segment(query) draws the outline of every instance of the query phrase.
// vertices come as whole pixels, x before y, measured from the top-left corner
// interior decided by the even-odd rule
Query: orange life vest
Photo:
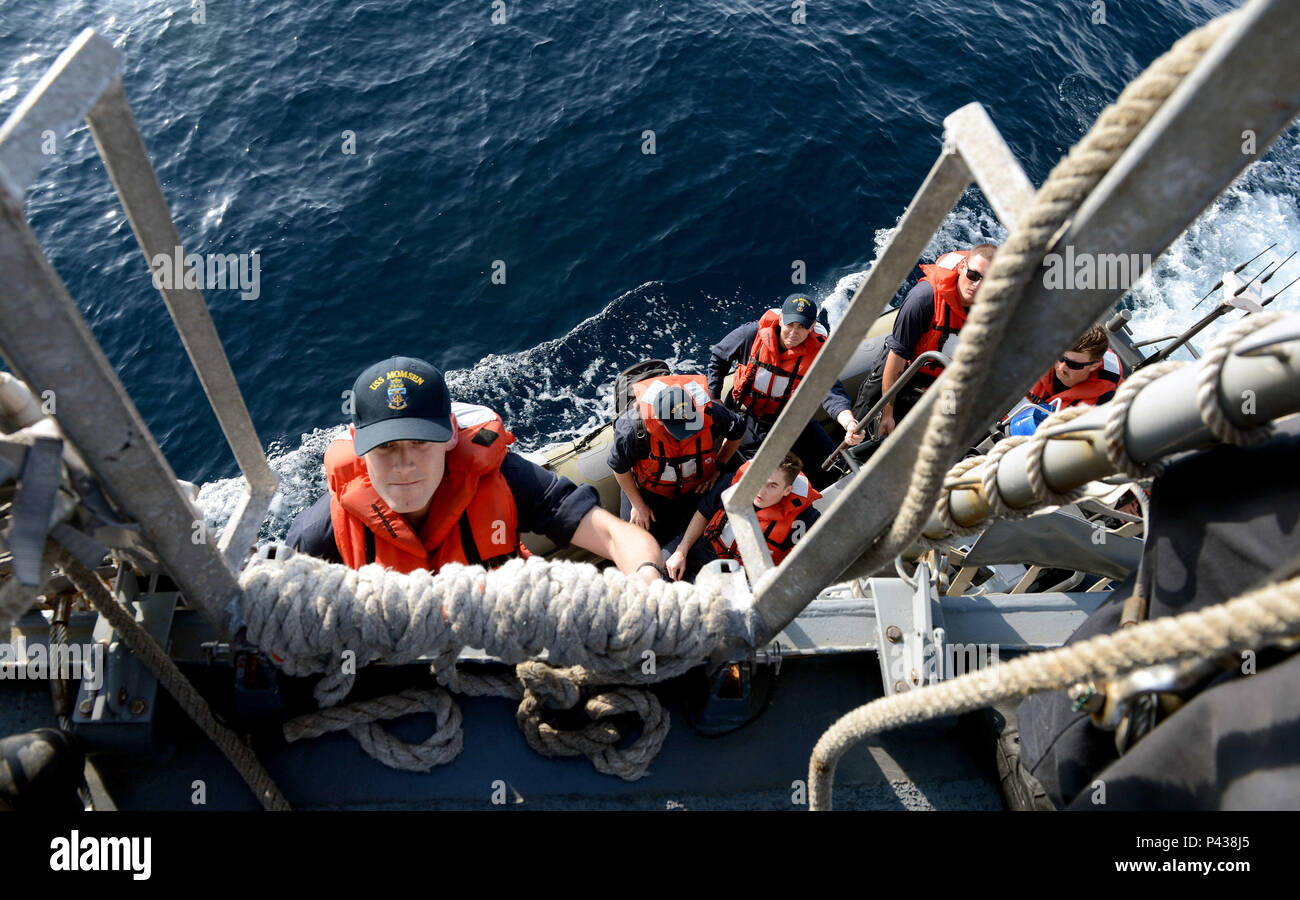
[[[433,496],[429,513],[418,536],[405,517],[394,512],[372,487],[365,460],[356,455],[351,437],[335,440],[328,446],[324,460],[329,485],[331,518],[336,543],[344,563],[355,569],[372,561],[404,573],[426,568],[435,573],[447,563],[498,565],[519,553],[516,504],[500,467],[514,438],[496,412],[481,406],[453,402],[453,417],[458,434],[457,446],[447,452],[444,476]]]
[[[752,346],[748,362],[741,364],[736,370],[732,395],[737,407],[747,411],[759,425],[769,425],[775,421],[783,407],[811,366],[817,354],[828,339],[826,329],[816,321],[808,337],[798,347],[782,350],[779,338],[782,311],[772,308],[760,318],[758,334]]]
[[[1100,397],[1115,390],[1123,380],[1122,368],[1118,356],[1108,349],[1103,356],[1103,365],[1088,378],[1078,384],[1054,394],[1054,369],[1049,371],[1036,383],[1027,396],[1033,402],[1046,405],[1060,399],[1059,409],[1079,404],[1095,405]]]
[[[638,487],[664,497],[675,498],[694,490],[711,478],[716,470],[713,430],[714,420],[705,376],[699,375],[667,375],[642,380],[633,385],[637,408],[648,442],[648,457],[635,462],[632,471]],[[662,391],[672,387],[680,387],[691,395],[699,415],[695,436],[679,441],[672,436],[658,416],[658,407],[655,401]]]
[[[967,258],[969,251],[953,251],[943,255],[933,264],[925,264],[920,267],[926,281],[934,288],[934,307],[930,327],[917,342],[911,361],[924,352],[938,350],[951,358],[956,344],[956,335],[965,323],[967,316],[965,308],[961,304],[957,284],[959,273],[957,269],[958,264]],[[942,366],[929,362],[921,366],[919,372],[937,377],[943,370]]]
[[[765,537],[775,565],[780,564],[788,553],[783,546],[795,526],[796,519],[822,496],[801,472],[793,483],[791,492],[780,501],[767,508],[754,510]],[[728,520],[725,508],[720,508],[712,517],[706,526],[703,537],[719,558],[741,559],[732,527]],[[739,466],[731,483],[737,483],[748,469],[749,461]]]

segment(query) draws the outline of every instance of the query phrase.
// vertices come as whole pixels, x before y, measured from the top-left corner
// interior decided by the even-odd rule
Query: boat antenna
[[[1261,306],[1266,306],[1274,300],[1279,295],[1300,280],[1300,275],[1285,286],[1267,298],[1262,301]]]
[[[1232,270],[1234,274],[1240,273],[1244,268],[1277,245],[1277,241],[1262,250],[1253,257],[1246,261],[1240,264]],[[1197,308],[1206,299],[1223,285],[1223,281],[1221,278],[1193,307],[1193,309]]]
[[[1255,281],[1261,275],[1270,268],[1267,264],[1263,269],[1249,280],[1235,290],[1232,296],[1234,297],[1238,296],[1248,289]]]
[[[1266,283],[1288,262],[1297,254],[1294,250],[1290,255],[1283,260],[1270,274],[1261,280],[1261,285]]]

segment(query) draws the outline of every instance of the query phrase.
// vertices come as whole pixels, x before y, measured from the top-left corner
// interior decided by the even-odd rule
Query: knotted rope
[[[546,756],[587,755],[599,770],[632,780],[645,774],[668,732],[669,716],[645,685],[676,676],[705,660],[727,632],[727,606],[718,591],[687,584],[657,582],[646,588],[613,569],[540,559],[514,560],[494,571],[451,564],[432,576],[427,570],[403,574],[372,565],[356,570],[299,554],[275,561],[254,561],[241,574],[242,597],[238,614],[249,639],[290,675],[324,674],[315,691],[323,710],[291,721],[284,728],[288,741],[346,729],[373,758],[397,768],[424,771],[455,758],[462,748],[460,712],[444,688],[473,695],[507,696],[520,701],[516,718],[530,746]],[[338,706],[353,685],[355,669],[370,662],[407,663],[432,655],[432,669],[442,687]],[[405,744],[377,725],[378,721],[421,711],[435,712],[435,733],[422,744]],[[499,661],[516,664],[515,677],[469,675],[456,669],[455,660],[465,647],[478,648]],[[546,721],[547,709],[572,709],[580,705],[593,722],[578,731],[561,730]],[[625,748],[615,746],[623,737],[607,718],[623,713],[636,713],[643,723],[640,736]]]

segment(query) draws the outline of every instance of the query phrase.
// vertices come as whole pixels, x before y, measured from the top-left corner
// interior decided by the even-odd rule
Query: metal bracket
[[[153,740],[153,721],[159,689],[157,680],[141,660],[134,655],[104,617],[100,615],[94,627],[92,641],[103,648],[102,671],[97,674],[98,686],[94,686],[85,678],[81,680],[72,720],[74,733],[94,749],[141,750],[151,747]],[[136,577],[127,567],[121,567],[115,580],[114,595],[127,601],[126,605],[153,638],[166,649],[179,594],[175,591],[141,593]]]
[[[875,600],[876,637],[882,681],[887,697],[940,681],[946,676],[944,639],[945,634],[943,610],[927,564],[920,563],[913,583],[901,579],[869,578],[870,590]]]

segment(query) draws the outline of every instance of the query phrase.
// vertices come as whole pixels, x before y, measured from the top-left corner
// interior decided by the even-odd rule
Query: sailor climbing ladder
[[[1036,196],[982,108],[967,106],[946,119],[945,149],[828,344],[754,462],[773,467],[968,184],[978,183],[1001,220],[1035,227],[1038,247],[1000,255],[977,304],[1005,304],[990,322],[974,321],[963,348],[987,346],[990,326],[1014,317],[1018,326],[999,337],[1000,365],[980,378],[970,378],[972,349],[960,349],[948,371],[781,567],[773,570],[747,504],[733,502],[755,492],[746,481],[728,503],[739,541],[748,569],[697,587],[656,584],[655,603],[694,612],[695,630],[640,637],[662,651],[661,678],[703,661],[758,660],[809,602],[897,557],[917,535],[888,533],[901,508],[930,539],[982,522],[989,513],[1041,503],[1044,477],[1061,490],[1119,469],[1111,443],[1137,466],[1177,449],[1201,447],[1228,428],[1247,429],[1300,408],[1300,337],[1293,317],[1216,348],[1212,367],[1153,372],[1133,387],[1123,406],[1134,414],[1103,422],[1107,410],[1084,412],[1067,430],[1088,439],[1054,440],[1061,432],[1046,427],[1039,442],[1006,449],[978,481],[950,485],[946,510],[935,522],[925,492],[907,489],[919,457],[930,475],[946,473],[953,447],[965,447],[1049,365],[1055,353],[1115,303],[1117,292],[1049,291],[1032,277],[1045,251],[1069,243],[1079,252],[1159,252],[1247,164],[1236,141],[1220,140],[1224,120],[1257,131],[1265,148],[1300,110],[1300,85],[1277,86],[1274,70],[1299,71],[1300,13],[1278,0],[1258,0],[1205,35],[1177,90],[1124,136],[1112,158],[1072,161],[1067,182]],[[103,526],[63,499],[14,503],[23,536],[61,514],[58,533],[89,559],[97,549],[67,531],[121,552],[153,554],[223,641],[234,637],[232,623],[256,623],[261,649],[285,662],[288,674],[309,674],[329,648],[277,631],[282,599],[304,618],[318,613],[314,604],[289,596],[294,571],[326,582],[338,615],[363,615],[372,592],[394,590],[418,610],[440,591],[462,599],[501,590],[510,596],[576,589],[625,610],[644,610],[646,592],[618,576],[536,559],[501,572],[426,577],[346,573],[317,560],[244,562],[275,485],[198,292],[163,294],[251,489],[218,546],[190,539],[198,516],[21,215],[21,196],[39,168],[38,137],[46,128],[64,129],[85,114],[147,258],[180,244],[121,89],[120,54],[89,31],[74,43],[0,132],[0,262],[12,289],[0,294],[0,350],[28,386],[59,396],[59,424],[73,473],[83,468],[140,531]],[[543,681],[604,684],[641,665],[639,653],[613,660],[590,649],[624,644],[598,635],[560,647],[536,645],[503,632],[476,645],[511,663],[562,651],[577,672],[536,665],[492,689],[537,705]],[[872,605],[879,647],[896,639],[881,615],[891,606],[912,619],[897,637],[910,659],[924,659],[927,641],[936,642],[928,577],[922,572],[877,582],[875,597],[851,599]],[[470,687],[455,671],[457,640],[438,632],[420,646],[362,648],[372,659],[408,662],[426,652],[449,687]],[[31,449],[61,438],[33,416],[5,441]],[[935,433],[930,412],[951,392],[956,399],[947,434]],[[1257,395],[1251,417],[1221,401],[1248,385]],[[106,696],[92,704],[87,717],[135,716]],[[148,629],[166,635],[167,603],[158,618],[142,605],[136,612]],[[45,453],[25,449],[13,466],[46,465]],[[1177,212],[1158,200],[1170,189],[1189,200]],[[298,724],[301,733],[319,733],[319,723]],[[4,587],[36,588],[15,576]],[[1054,207],[1035,217],[1046,193]],[[349,685],[333,685],[334,703]],[[948,447],[925,456],[940,439]],[[90,595],[103,592],[82,578]]]

